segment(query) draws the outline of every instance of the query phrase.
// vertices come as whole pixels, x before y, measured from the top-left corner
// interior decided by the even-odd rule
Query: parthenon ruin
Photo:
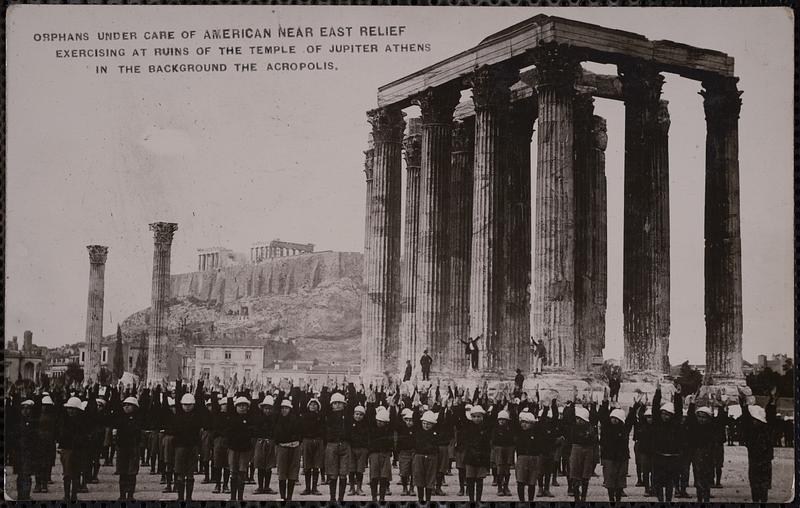
[[[254,263],[269,259],[310,253],[314,252],[314,244],[304,244],[280,241],[280,239],[275,239],[269,242],[259,242],[253,245],[250,250],[250,260]]]
[[[477,46],[379,88],[376,107],[367,114],[372,128],[366,157],[365,294],[363,304],[362,371],[366,376],[401,369],[407,359],[416,364],[423,350],[428,349],[439,372],[458,375],[467,369],[460,340],[478,336],[482,372],[502,374],[529,366],[530,338],[545,340],[550,367],[584,373],[603,355],[607,288],[606,180],[605,175],[606,121],[594,113],[594,98],[622,101],[625,111],[623,278],[622,288],[625,370],[666,372],[668,365],[670,314],[668,103],[660,98],[666,71],[701,83],[706,122],[705,213],[705,304],[707,373],[720,378],[741,378],[742,317],[738,147],[738,121],[741,104],[732,58],[723,53],[551,16],[539,15],[487,37]],[[617,75],[597,75],[582,68],[582,61],[617,65]],[[403,154],[406,160],[405,218],[401,217]],[[538,132],[536,164],[529,159],[534,126]],[[405,121],[405,109],[417,105],[422,116]],[[535,201],[534,239],[530,236],[532,190]],[[472,98],[462,102],[462,90],[471,89]]]

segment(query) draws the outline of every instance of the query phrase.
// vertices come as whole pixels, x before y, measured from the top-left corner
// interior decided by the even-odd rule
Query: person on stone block
[[[747,449],[748,461],[748,476],[753,503],[768,503],[768,493],[772,483],[772,462],[774,454],[771,429],[776,416],[776,389],[773,387],[766,408],[755,405],[748,405],[746,395],[740,391],[739,398],[742,414],[740,420],[742,442]]]
[[[481,502],[484,484],[484,480],[489,473],[491,449],[491,426],[486,417],[486,412],[481,406],[476,404],[472,409],[470,413],[472,423],[464,428],[465,453],[464,458],[467,492],[470,502]]]
[[[534,343],[534,352],[533,356],[534,360],[534,367],[533,369],[534,375],[538,375],[542,373],[542,369],[547,353],[545,345],[543,339],[539,339],[538,343],[532,338],[531,339]]]
[[[299,477],[301,453],[302,427],[300,418],[296,416],[292,401],[284,398],[280,404],[280,415],[275,419],[274,428],[275,449],[279,487],[279,492],[282,500],[287,501],[292,500],[294,486]]]
[[[413,368],[411,362],[412,361],[407,359],[403,378],[403,382],[410,381],[412,377]]]
[[[515,387],[514,392],[514,397],[518,397],[522,394],[525,377],[521,369],[517,368],[516,371],[516,375],[514,379],[514,383]]]
[[[328,407],[324,403],[327,394],[322,395],[323,405],[322,409],[323,415],[323,426],[325,433],[325,471],[327,475],[330,492],[330,502],[343,502],[347,483],[347,475],[350,470],[352,412],[354,407],[353,400],[348,411],[344,410],[347,404],[345,396],[339,392],[334,392],[330,397]]]
[[[261,414],[256,421],[256,442],[254,452],[254,464],[256,469],[257,481],[257,487],[254,494],[272,494],[276,493],[270,487],[272,473],[272,469],[276,467],[276,453],[274,437],[274,427],[277,413],[275,410],[275,398],[271,395],[265,395],[262,401],[258,404]]]
[[[394,444],[394,428],[397,416],[394,396],[389,398],[390,408],[380,405],[375,406],[375,402],[367,402],[366,415],[365,419],[368,423],[367,433],[368,437],[368,456],[370,477],[369,481],[372,501],[384,502],[392,478],[391,471],[391,455]]]
[[[306,483],[306,488],[301,494],[306,495],[306,491],[313,495],[322,495],[318,488],[318,484],[325,457],[325,444],[323,440],[325,431],[320,401],[316,398],[312,398],[305,404],[305,409],[301,415],[302,449],[303,472]]]
[[[351,437],[350,450],[350,461],[349,480],[350,488],[347,494],[351,496],[361,496],[365,495],[363,488],[363,479],[367,464],[369,453],[368,444],[369,421],[365,419],[366,407],[359,405],[354,407],[350,433]]]
[[[681,419],[675,415],[682,415],[683,398],[680,394],[681,388],[680,384],[676,384],[672,403],[662,403],[662,395],[660,382],[657,382],[656,389],[653,399],[653,409],[652,413],[653,423],[653,453],[652,472],[654,489],[659,502],[672,502],[673,490],[679,475],[680,458],[685,438]]]
[[[412,474],[417,493],[419,503],[429,503],[431,499],[435,485],[438,462],[438,435],[434,428],[437,422],[436,414],[431,411],[425,411],[420,418],[420,426],[414,434],[414,451],[412,467]]]
[[[598,441],[596,425],[596,414],[595,405],[592,401],[591,409],[573,404],[565,407],[563,417],[567,430],[566,439],[570,443],[569,468],[569,480],[572,485],[572,493],[575,502],[586,501],[587,488],[594,469],[594,448]]]
[[[426,349],[420,359],[420,364],[422,372],[422,377],[423,381],[430,379],[430,372],[433,361],[432,357],[428,354],[428,350]]]
[[[600,425],[600,444],[604,483],[610,502],[621,502],[623,491],[627,484],[626,480],[629,461],[629,448],[630,434],[635,422],[641,395],[637,397],[627,413],[621,408],[610,409],[609,398],[609,393],[605,392],[604,400],[598,411],[598,418]]]
[[[126,500],[133,501],[139,468],[139,449],[142,436],[142,424],[138,399],[131,396],[122,401],[121,407],[110,408],[111,412],[109,420],[111,424],[112,434],[117,452],[116,467],[116,472],[119,476],[119,500]]]

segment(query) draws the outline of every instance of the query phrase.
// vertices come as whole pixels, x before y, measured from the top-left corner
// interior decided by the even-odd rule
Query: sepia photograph
[[[47,5],[18,5],[6,10],[6,104],[4,368],[4,500],[9,501],[183,501],[483,503],[495,502],[784,503],[795,501],[794,244],[794,10],[782,7],[718,8]]]

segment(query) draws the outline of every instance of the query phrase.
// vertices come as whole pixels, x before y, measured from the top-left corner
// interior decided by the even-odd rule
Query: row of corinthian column
[[[453,119],[461,94],[461,83],[451,83],[426,90],[413,99],[422,115],[407,122],[401,108],[383,107],[367,113],[372,127],[370,147],[366,152],[365,287],[363,298],[362,370],[366,375],[401,370],[408,359],[415,366],[425,349],[434,359],[434,371],[457,374],[469,369],[464,340],[479,337],[481,371],[503,373],[519,368],[527,371],[531,356],[530,337],[544,340],[550,366],[585,371],[602,355],[605,339],[607,242],[605,156],[607,141],[605,120],[593,114],[592,94],[575,91],[581,61],[566,47],[546,43],[530,54],[535,66],[535,95],[512,103],[510,89],[519,78],[518,69],[504,64],[478,67],[469,78],[475,116]],[[663,77],[653,68],[636,63],[620,66],[626,122],[624,260],[623,293],[625,363],[626,369],[664,371],[668,367],[669,311],[669,274],[668,114],[666,101],[660,99]],[[739,97],[734,78],[703,81],[707,120],[706,269],[707,356],[713,372],[740,375],[741,341],[741,271],[738,208],[738,158],[736,141]],[[535,251],[531,260],[531,175],[530,142],[538,118]],[[403,153],[407,169],[404,232],[401,260],[401,174]],[[533,330],[529,325],[533,303]]]

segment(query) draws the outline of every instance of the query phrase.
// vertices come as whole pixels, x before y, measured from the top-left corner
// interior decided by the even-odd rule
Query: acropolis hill
[[[259,258],[257,262],[246,262],[188,273],[172,274],[170,282],[169,315],[167,325],[170,343],[198,344],[210,340],[229,339],[232,343],[244,339],[262,339],[266,342],[285,342],[287,347],[276,348],[284,355],[292,354],[304,360],[349,361],[358,357],[358,347],[361,330],[361,295],[363,254],[359,253],[326,251],[281,257]],[[129,315],[122,325],[125,336],[132,341],[147,330],[150,308]]]

